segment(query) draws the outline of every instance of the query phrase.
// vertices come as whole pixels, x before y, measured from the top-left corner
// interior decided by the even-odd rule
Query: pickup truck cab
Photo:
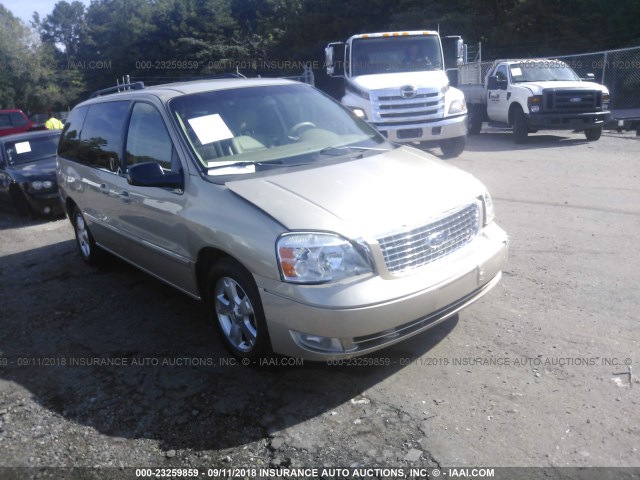
[[[469,111],[469,133],[478,134],[485,120],[494,124],[512,126],[516,143],[525,143],[529,133],[533,133],[541,129],[572,130],[583,131],[588,141],[599,140],[604,125],[612,118],[609,109],[609,91],[605,86],[582,80],[566,63],[556,60],[530,59],[528,60],[496,60],[488,71],[483,85],[469,83],[465,85],[465,78],[470,78],[461,71],[459,87],[465,94]]]
[[[19,109],[8,109],[6,110],[0,110],[0,136],[10,135],[27,132],[33,129],[33,125],[27,116]]]
[[[467,130],[467,112],[464,96],[458,89],[452,88],[445,70],[445,61],[441,39],[437,31],[409,31],[356,34],[344,42],[331,42],[325,49],[327,71],[330,76],[345,78],[345,94],[341,100],[342,104],[373,126],[390,141],[401,143],[421,143],[426,147],[439,146],[445,158],[457,157],[465,150]],[[463,41],[458,37],[444,37],[453,39],[454,56],[461,55]]]

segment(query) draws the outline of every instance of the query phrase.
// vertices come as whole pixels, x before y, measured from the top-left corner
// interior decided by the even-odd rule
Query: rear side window
[[[83,160],[83,149],[81,148],[80,137],[80,133],[89,107],[77,107],[70,114],[65,125],[58,148],[58,155],[67,159],[85,163]]]
[[[173,145],[161,115],[155,107],[146,103],[137,103],[132,110],[128,133],[126,148],[126,165],[132,165],[147,162],[157,162],[163,169],[170,170],[172,166]]]
[[[7,128],[11,127],[11,123],[10,119],[9,114],[0,114],[0,128]]]
[[[16,127],[22,127],[30,125],[28,121],[23,114],[16,112],[11,112],[10,115],[12,124]]]
[[[117,173],[121,173],[121,154],[123,146],[123,133],[130,105],[130,101],[116,101],[90,105],[80,134],[81,146],[83,153],[83,157],[80,161],[93,167],[103,169]]]
[[[67,118],[58,149],[58,156],[87,165],[115,172],[121,172],[121,158],[124,126],[127,120],[130,101],[116,101],[75,108]]]

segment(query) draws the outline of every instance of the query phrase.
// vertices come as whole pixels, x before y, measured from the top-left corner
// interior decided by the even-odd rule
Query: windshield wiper
[[[244,161],[240,161],[232,163],[223,163],[219,165],[208,166],[207,169],[212,170],[226,168],[231,167],[231,168],[235,167],[256,166],[263,167],[267,167],[282,166],[283,164],[281,160],[274,161],[262,162]]]
[[[319,154],[333,155],[335,154],[328,153],[333,150],[344,151],[354,151],[365,152],[369,151],[382,152],[386,152],[392,149],[379,148],[358,146],[347,146],[333,147],[329,146],[331,147],[326,147],[320,150]],[[344,153],[339,153],[334,156],[344,155]]]

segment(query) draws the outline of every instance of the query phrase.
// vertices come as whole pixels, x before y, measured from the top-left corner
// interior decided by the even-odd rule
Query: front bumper
[[[27,192],[25,196],[32,209],[40,215],[47,216],[57,216],[62,215],[64,211],[58,191],[50,192],[37,193]]]
[[[581,130],[603,126],[611,120],[611,114],[608,110],[603,112],[583,113],[577,113],[529,114],[527,118],[528,124],[532,129],[572,129]]]
[[[401,341],[434,326],[452,316],[485,294],[498,283],[508,254],[508,235],[495,224],[490,224],[471,244],[459,251],[424,267],[414,274],[389,280],[375,275],[343,285],[300,286],[271,283],[266,279],[257,279],[273,349],[276,353],[318,361],[344,359],[369,353]],[[301,341],[299,333],[337,340],[343,347],[343,351],[329,351],[313,348]]]
[[[372,123],[372,125],[390,141],[401,143],[416,142],[436,142],[442,140],[466,136],[467,132],[467,115],[463,114],[435,121],[416,124],[392,125],[380,123]]]

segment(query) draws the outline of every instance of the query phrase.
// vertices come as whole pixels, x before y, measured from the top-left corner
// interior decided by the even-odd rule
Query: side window
[[[145,162],[155,162],[161,165],[164,169],[168,170],[172,168],[173,145],[161,115],[155,107],[146,103],[135,103],[131,116],[127,138],[125,160],[127,166]]]
[[[10,119],[9,114],[0,114],[0,128],[9,128],[11,127],[11,123]]]
[[[74,109],[70,114],[66,121],[64,129],[62,132],[60,142],[58,148],[58,155],[67,159],[83,163],[87,163],[80,140],[80,133],[89,107],[80,107]]]
[[[97,168],[104,169],[116,173],[122,173],[121,156],[123,141],[123,133],[130,105],[130,101],[112,101],[90,105],[80,135],[83,158],[81,162]]]
[[[12,124],[16,127],[21,127],[30,125],[29,124],[29,123],[23,114],[16,112],[11,112],[10,115]]]
[[[507,80],[507,70],[505,65],[501,65],[498,69],[496,75],[499,81],[500,80]]]

